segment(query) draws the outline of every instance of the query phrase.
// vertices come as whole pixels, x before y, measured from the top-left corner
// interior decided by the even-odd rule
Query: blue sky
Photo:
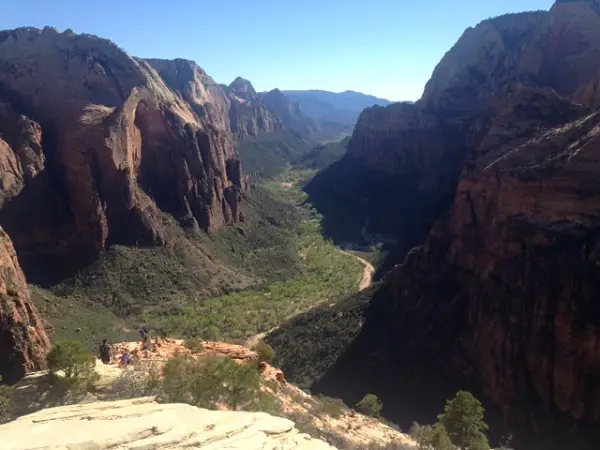
[[[28,26],[42,27],[48,25],[58,28],[94,34],[113,40],[132,55],[143,57],[173,58],[180,57],[194,60],[219,82],[229,83],[238,75],[251,80],[257,90],[284,89],[322,89],[334,91],[355,90],[395,100],[415,100],[421,96],[423,88],[436,64],[467,27],[487,18],[509,12],[550,8],[554,0],[367,0],[44,0],[1,0],[0,29]]]

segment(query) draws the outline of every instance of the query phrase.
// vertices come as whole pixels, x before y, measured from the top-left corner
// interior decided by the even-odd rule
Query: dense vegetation
[[[288,378],[304,388],[309,388],[313,381],[319,378],[329,370],[356,337],[360,331],[366,309],[376,287],[372,287],[361,292],[350,295],[332,304],[324,304],[292,319],[283,324],[265,338],[266,342],[274,348],[275,352],[274,364],[283,369]]]
[[[151,323],[163,333],[170,335],[199,336],[208,339],[230,340],[243,339],[253,334],[268,330],[278,325],[286,319],[319,303],[356,290],[363,268],[359,262],[338,252],[334,246],[322,237],[317,222],[313,220],[300,222],[295,239],[301,262],[301,274],[285,281],[276,282],[253,289],[245,290],[205,299],[191,304],[166,310],[152,310],[144,315],[145,323]]]
[[[415,196],[419,191],[418,186],[410,177],[401,177],[371,169],[349,157],[344,157],[320,172],[304,187],[309,196],[308,200],[319,213],[323,215],[323,228],[325,235],[338,244],[349,242],[364,245],[376,245],[380,242],[389,242],[385,249],[389,252],[380,263],[380,274],[388,271],[396,264],[401,263],[409,250],[424,241],[432,225],[433,219],[423,220],[416,220],[424,210],[441,212],[450,200],[432,196],[425,198],[421,195],[419,202],[414,202]],[[439,217],[436,213],[430,217]]]

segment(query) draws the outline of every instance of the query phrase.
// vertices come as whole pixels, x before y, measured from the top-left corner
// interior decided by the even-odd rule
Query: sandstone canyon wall
[[[408,178],[416,203],[433,196],[453,196],[442,210],[424,208],[410,220],[421,223],[436,222],[423,245],[411,251],[404,262],[391,271],[373,298],[363,332],[338,365],[319,384],[329,390],[370,389],[381,394],[392,415],[403,417],[430,400],[438,405],[458,387],[468,387],[483,396],[499,430],[503,422],[525,448],[597,448],[600,436],[585,434],[600,424],[600,320],[599,285],[600,173],[600,118],[596,112],[600,59],[600,9],[598,1],[557,2],[550,11],[508,15],[486,21],[467,31],[439,63],[419,103],[366,110],[357,124],[346,159],[367,169]],[[366,386],[358,387],[354,381],[333,387],[348,370],[361,370]],[[390,214],[406,211],[409,206],[390,202]],[[432,411],[424,411],[421,420],[432,419]]]
[[[239,77],[227,87],[223,87],[215,82],[208,74],[193,61],[181,59],[170,60],[152,59],[145,60],[156,70],[170,88],[181,96],[191,107],[200,118],[211,123],[223,132],[228,132],[237,138],[243,138],[249,136],[256,136],[262,133],[270,133],[281,130],[283,126],[279,117],[261,102],[251,83]]]
[[[2,134],[1,160],[0,222],[11,237],[29,277],[54,267],[62,269],[77,268],[111,244],[140,245],[164,244],[166,240],[160,212],[172,214],[182,225],[212,231],[240,219],[238,204],[247,184],[227,124],[227,114],[219,91],[204,72],[195,67],[191,81],[176,94],[147,61],[133,59],[111,42],[89,35],[78,35],[68,30],[62,33],[50,28],[42,30],[24,28],[0,33],[0,130]]]
[[[367,108],[360,116],[345,158],[315,179],[307,190],[318,207],[328,216],[327,205],[359,196],[365,206],[351,216],[360,216],[361,225],[343,238],[358,238],[360,228],[367,224],[373,231],[395,235],[401,241],[406,234],[415,235],[412,245],[421,242],[430,226],[451,203],[461,171],[465,163],[477,157],[477,150],[489,131],[493,119],[507,106],[503,88],[516,84],[537,88],[545,87],[567,97],[597,79],[599,67],[597,54],[600,41],[594,2],[580,1],[556,4],[552,10],[508,15],[484,21],[475,27],[468,29],[437,66],[425,89],[422,99],[414,104],[395,104],[385,107]],[[380,194],[388,189],[391,197],[402,196],[399,202],[385,201],[386,207],[381,207],[383,200]],[[354,182],[361,174],[372,181],[365,186]]]
[[[43,322],[30,298],[28,288],[14,249],[9,236],[0,228],[0,374],[5,382],[15,382],[27,372],[43,368],[45,361],[45,357],[50,345]]]

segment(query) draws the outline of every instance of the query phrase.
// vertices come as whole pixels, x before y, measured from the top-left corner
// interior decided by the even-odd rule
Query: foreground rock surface
[[[110,402],[98,402],[47,409],[20,418],[15,421],[0,427],[0,439],[4,450],[53,449],[107,449],[111,448],[128,449],[221,449],[225,448],[245,450],[260,449],[285,449],[330,450],[335,448],[298,432],[291,421],[261,413],[210,411],[183,404],[157,404],[150,398]]]
[[[113,344],[111,349],[113,358],[110,364],[104,364],[97,360],[96,368],[99,378],[92,393],[81,393],[68,397],[53,387],[44,371],[29,374],[16,384],[12,398],[12,417],[24,416],[49,407],[63,406],[68,403],[86,404],[104,400],[116,400],[135,394],[131,392],[151,370],[160,370],[165,362],[177,355],[198,358],[226,357],[243,364],[256,360],[258,355],[253,351],[241,346],[222,342],[204,341],[202,350],[192,353],[181,340],[165,338],[153,341],[153,347],[148,350],[140,350],[140,342],[126,342]],[[340,447],[345,447],[338,442],[346,441],[345,445],[382,446],[394,444],[403,444],[406,448],[416,447],[416,443],[407,435],[378,420],[341,407],[338,415],[332,415],[323,409],[320,398],[313,397],[287,381],[283,372],[265,363],[261,363],[259,367],[261,379],[261,390],[277,398],[284,416],[290,418],[299,428],[308,426],[328,436],[327,441]],[[123,351],[127,351],[139,357],[139,364],[121,370],[118,365],[118,360]]]

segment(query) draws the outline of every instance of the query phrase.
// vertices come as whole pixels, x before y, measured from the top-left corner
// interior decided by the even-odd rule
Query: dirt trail
[[[359,292],[371,286],[375,271],[373,265],[366,260],[358,256],[338,248],[337,250],[342,253],[358,260],[364,265],[364,270],[359,285]],[[276,326],[269,330],[252,336],[246,340],[245,345],[246,347],[251,349],[267,335],[276,330],[280,326]],[[288,317],[286,321],[300,314],[305,313],[329,300],[325,300],[315,304],[304,310],[298,312]]]
[[[359,285],[359,291],[366,289],[371,286],[373,278],[375,273],[375,269],[373,265],[366,260],[356,255],[340,249],[337,250],[342,253],[352,257],[360,261],[364,265],[364,269],[362,278]]]

